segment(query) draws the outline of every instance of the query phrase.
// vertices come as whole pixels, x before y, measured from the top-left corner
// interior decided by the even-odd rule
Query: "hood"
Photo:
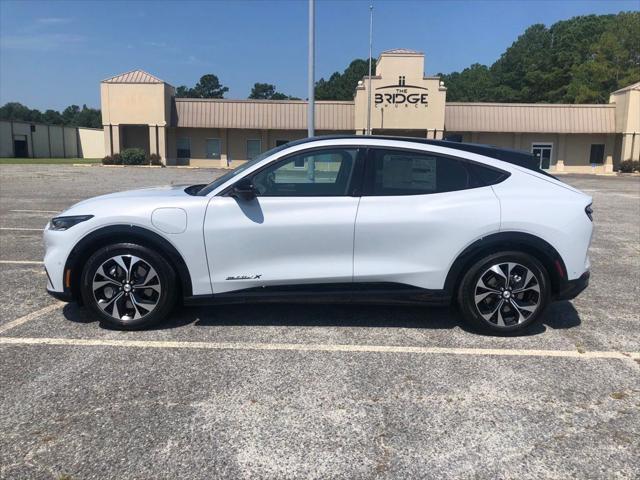
[[[109,200],[120,201],[126,201],[152,200],[155,198],[159,200],[174,197],[183,197],[189,195],[184,191],[190,184],[183,184],[179,185],[171,185],[124,191],[94,197],[84,200],[73,205],[60,215],[62,215],[73,210],[84,207],[90,204],[97,203],[102,203]]]

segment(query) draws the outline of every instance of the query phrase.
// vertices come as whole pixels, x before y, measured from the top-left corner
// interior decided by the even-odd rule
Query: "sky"
[[[32,108],[60,110],[71,104],[99,107],[99,81],[117,74],[140,68],[175,86],[193,86],[203,74],[214,73],[229,89],[226,98],[246,98],[255,82],[273,83],[284,94],[306,98],[308,14],[307,0],[127,1],[122,0],[30,1],[0,0],[0,104],[16,100]],[[395,48],[407,48],[425,52],[425,74],[460,70],[474,63],[492,64],[528,26],[536,23],[550,24],[577,15],[614,13],[640,9],[640,0],[583,1],[579,0],[507,0],[497,1],[467,0],[430,1],[374,0],[374,58],[382,51]],[[344,70],[352,59],[368,57],[369,1],[353,0],[316,0],[316,79]]]

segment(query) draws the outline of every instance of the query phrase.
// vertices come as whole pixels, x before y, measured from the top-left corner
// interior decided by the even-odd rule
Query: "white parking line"
[[[0,264],[21,265],[19,264],[32,265],[42,265],[45,263],[42,261],[36,261],[8,260],[0,260]]]
[[[39,228],[29,228],[9,227],[0,227],[0,230],[11,231],[32,231],[43,232],[44,230],[45,229]]]
[[[445,354],[454,355],[541,357],[588,359],[614,359],[621,360],[640,359],[640,352],[594,351],[581,352],[569,350],[527,350],[505,349],[461,348],[388,346],[365,345],[323,344],[308,344],[224,342],[170,341],[117,340],[107,339],[30,338],[7,337],[0,337],[0,344],[11,345],[48,345],[71,346],[100,346],[142,348],[181,349],[232,350],[287,351],[344,352],[375,353],[399,353],[429,355]]]
[[[61,308],[66,303],[60,302],[56,303],[48,306],[19,318],[2,325],[0,325],[0,334],[4,333],[11,329],[23,324],[27,322],[43,315],[51,311]]]

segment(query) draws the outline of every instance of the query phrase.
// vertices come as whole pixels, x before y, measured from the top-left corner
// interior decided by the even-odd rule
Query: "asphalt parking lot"
[[[590,288],[575,301],[552,304],[540,325],[521,337],[505,338],[478,335],[461,326],[454,310],[432,308],[361,306],[249,305],[180,309],[157,330],[124,333],[102,328],[77,306],[59,304],[45,293],[41,231],[48,218],[79,200],[102,193],[168,183],[205,183],[222,172],[213,170],[2,165],[0,173],[0,479],[29,479],[390,478],[640,478],[640,177],[563,176],[563,180],[594,196],[596,234],[591,252],[593,277]]]

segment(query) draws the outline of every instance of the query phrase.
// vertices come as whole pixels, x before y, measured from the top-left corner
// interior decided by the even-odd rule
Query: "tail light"
[[[593,211],[592,204],[589,204],[589,205],[585,207],[585,212],[588,217],[592,222],[593,220]]]

